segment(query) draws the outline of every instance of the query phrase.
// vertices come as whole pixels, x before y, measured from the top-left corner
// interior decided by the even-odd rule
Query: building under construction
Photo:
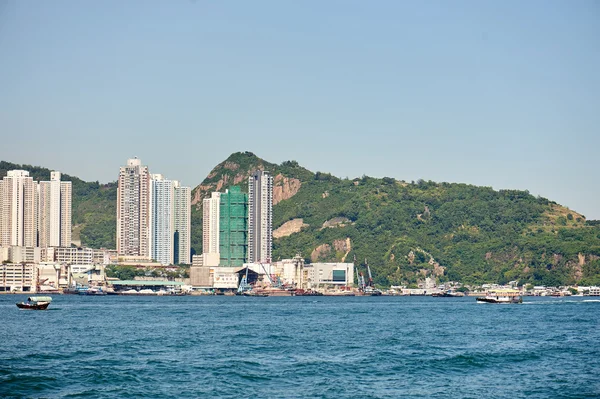
[[[234,186],[220,195],[219,237],[220,266],[242,266],[247,260],[247,228],[248,194],[242,193],[239,186]]]

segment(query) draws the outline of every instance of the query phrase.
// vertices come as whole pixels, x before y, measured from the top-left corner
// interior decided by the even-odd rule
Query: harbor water
[[[142,297],[53,295],[54,300],[47,311],[18,310],[15,303],[26,299],[27,295],[0,295],[0,398],[423,398],[600,398],[600,300],[589,297],[543,298],[525,297],[522,305],[477,304],[474,298],[388,297]]]

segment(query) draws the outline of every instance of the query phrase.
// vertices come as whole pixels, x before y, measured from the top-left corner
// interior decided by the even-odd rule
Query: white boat
[[[503,304],[518,303],[522,303],[522,299],[520,291],[512,289],[496,289],[498,290],[489,291],[485,297],[480,297],[476,298],[478,303],[498,303]]]

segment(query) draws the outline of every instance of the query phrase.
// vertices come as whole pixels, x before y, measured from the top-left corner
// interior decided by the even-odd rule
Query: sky
[[[592,219],[600,219],[600,0],[554,1],[426,0],[422,1],[304,0],[202,1],[178,0],[34,1],[0,0],[0,160],[48,167],[90,181],[116,181],[119,167],[135,155],[154,172],[194,187],[218,164],[235,151],[250,151],[272,163],[294,160],[312,171],[329,172],[340,177],[385,176],[407,181],[419,179],[473,184],[501,189],[521,189],[553,200]]]

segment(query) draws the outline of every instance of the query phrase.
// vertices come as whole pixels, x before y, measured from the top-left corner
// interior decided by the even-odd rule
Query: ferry
[[[502,304],[519,303],[523,302],[520,291],[511,289],[496,289],[498,290],[489,291],[485,297],[477,297],[476,300],[479,303],[498,303]]]

